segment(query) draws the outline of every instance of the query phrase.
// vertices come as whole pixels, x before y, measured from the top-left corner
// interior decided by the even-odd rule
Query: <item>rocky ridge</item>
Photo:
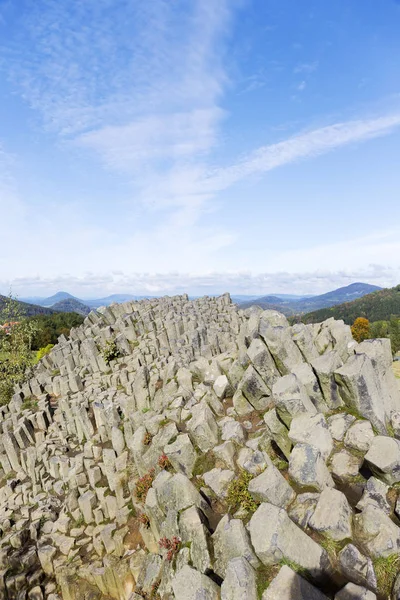
[[[389,340],[353,341],[349,327],[332,319],[316,325],[290,325],[282,314],[255,308],[239,311],[226,296],[189,301],[186,295],[114,305],[92,313],[40,362],[30,380],[17,390],[9,406],[1,408],[0,464],[0,597],[9,600],[138,600],[142,598],[169,600],[302,600],[399,598],[400,514],[400,395],[391,367],[391,353]]]

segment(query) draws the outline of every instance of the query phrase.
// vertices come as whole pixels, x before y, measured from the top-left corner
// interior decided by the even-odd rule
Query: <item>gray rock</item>
[[[273,359],[266,345],[260,338],[252,339],[250,346],[247,350],[247,354],[254,367],[270,389],[275,381],[280,377],[280,374],[276,367]]]
[[[241,424],[231,417],[226,417],[220,420],[218,424],[222,431],[221,438],[222,436],[222,440],[227,441],[232,440],[236,442],[240,445],[244,445],[246,437],[245,432]]]
[[[357,585],[353,583],[348,583],[342,590],[335,595],[335,600],[376,600],[376,595],[369,590],[363,587]]]
[[[374,477],[370,477],[365,486],[363,495],[356,507],[359,510],[363,510],[368,505],[372,505],[389,515],[391,514],[391,507],[387,500],[387,494],[390,488],[384,483]]]
[[[253,498],[257,501],[264,502],[268,502],[285,509],[295,498],[295,493],[294,491],[280,472],[274,465],[271,465],[262,473],[250,481],[248,489]]]
[[[257,475],[267,467],[273,463],[267,454],[258,450],[253,451],[251,448],[242,448],[239,453],[237,461],[238,466],[243,469],[254,475]]]
[[[379,432],[384,434],[387,433],[386,428],[386,424],[390,419],[384,399],[389,392],[383,384],[382,378],[383,374],[379,372],[377,361],[373,362],[371,358],[364,353],[357,353],[349,357],[345,365],[335,371],[335,380],[339,387],[341,397],[346,405],[352,407],[361,415],[370,421]]]
[[[318,380],[310,364],[306,363],[299,363],[292,368],[292,372],[299,380],[303,384],[310,399],[319,412],[323,413],[327,412],[329,408],[324,399]]]
[[[294,417],[291,423],[289,433],[289,438],[294,444],[299,443],[305,443],[313,446],[319,450],[323,459],[326,460],[332,452],[333,446],[333,441],[324,416],[321,414],[312,415],[304,414]]]
[[[320,546],[291,521],[285,510],[268,503],[262,503],[250,519],[250,534],[252,544],[259,559],[266,565],[276,564],[285,559],[296,563],[317,577],[322,574],[326,565],[326,553]]]
[[[219,399],[221,400],[225,398],[230,391],[230,385],[228,379],[225,375],[221,375],[216,378],[216,379],[213,386],[214,391]]]
[[[287,458],[289,458],[292,447],[292,444],[288,436],[288,430],[287,428],[278,417],[277,413],[275,409],[271,409],[271,410],[264,414],[264,421],[267,427],[267,433],[270,439],[272,439]]]
[[[330,463],[330,469],[333,477],[342,482],[353,478],[359,475],[359,470],[363,461],[361,457],[352,454],[346,450],[342,450],[332,456]]]
[[[175,597],[176,600],[220,600],[220,589],[218,585],[208,577],[187,565],[185,565],[176,575],[172,581],[172,586]]]
[[[290,373],[293,367],[299,363],[303,362],[303,358],[298,348],[292,339],[290,328],[286,326],[272,326],[264,316],[260,319],[259,330],[260,336],[262,337],[268,348],[281,375],[286,375]]]
[[[225,578],[228,564],[232,559],[239,557],[244,557],[251,566],[257,569],[260,563],[255,554],[251,544],[249,536],[241,520],[237,519],[232,519],[226,514],[219,523],[212,537],[214,548],[215,563],[214,564],[214,570],[220,577]]]
[[[213,414],[210,408],[205,402],[202,402],[192,408],[192,417],[187,425],[190,435],[202,452],[207,452],[214,446],[218,444],[218,427]]]
[[[210,537],[208,529],[205,525],[206,520],[202,512],[194,506],[192,506],[182,512],[179,517],[179,527],[182,543],[190,543],[190,555],[193,566],[202,573],[206,573],[212,569],[212,562],[209,551],[209,541]]]
[[[309,413],[311,416],[317,412],[308,395],[305,388],[296,376],[292,374],[288,374],[278,380],[274,385],[272,391],[277,412],[284,423],[289,427],[291,422],[294,417],[304,413]]]
[[[302,488],[306,488],[320,492],[327,486],[334,487],[334,483],[327,467],[319,451],[315,448],[307,444],[296,444],[292,451],[289,462],[289,474],[295,483]]]
[[[352,512],[349,504],[344,494],[338,490],[329,488],[325,488],[321,493],[315,510],[309,522],[309,526],[313,529],[336,541],[340,541],[352,537]]]
[[[346,447],[357,450],[361,452],[367,452],[370,447],[372,442],[374,438],[374,433],[371,425],[369,421],[355,421],[348,430],[345,436],[344,443]]]
[[[370,448],[364,458],[377,477],[381,479],[390,485],[399,481],[400,481],[400,442],[396,439],[385,436],[377,436],[373,438]]]
[[[339,354],[335,351],[329,351],[311,361],[311,365],[315,373],[321,388],[324,399],[327,405],[331,409],[336,409],[343,405],[343,402],[338,392],[338,387],[334,377],[334,373],[343,363]]]
[[[360,549],[362,551],[372,558],[387,557],[400,551],[400,530],[390,518],[382,511],[369,503],[360,514],[356,515],[353,520],[354,526],[354,538],[355,542]]]
[[[355,420],[355,416],[345,413],[339,413],[333,415],[327,419],[327,424],[333,439],[337,441],[343,441],[345,435],[348,429],[352,424]]]
[[[287,566],[283,565],[278,574],[272,581],[262,596],[262,600],[328,600],[328,597],[326,596],[315,587]]]
[[[376,591],[377,583],[372,561],[369,557],[364,556],[354,544],[348,544],[339,552],[338,557],[340,568],[344,576],[354,583],[368,587],[368,588]]]
[[[191,442],[188,434],[179,434],[174,442],[169,444],[164,447],[164,452],[168,457],[175,470],[184,474],[189,478],[191,478],[193,474],[193,470],[197,459],[197,454]]]
[[[270,404],[270,398],[271,390],[265,383],[261,377],[251,364],[246,370],[240,384],[239,388],[246,399],[256,410],[265,410]]]
[[[258,600],[257,590],[256,575],[254,568],[249,564],[245,558],[238,557],[231,560],[228,564],[224,581],[221,587],[221,600]]]
[[[288,510],[288,513],[291,519],[303,529],[307,528],[310,519],[314,512],[318,502],[320,495],[319,493],[304,493],[298,495]]]
[[[204,473],[203,478],[206,485],[210,487],[217,496],[221,498],[226,498],[228,489],[231,482],[235,477],[235,473],[230,470],[223,470],[219,468],[215,468],[210,471]]]

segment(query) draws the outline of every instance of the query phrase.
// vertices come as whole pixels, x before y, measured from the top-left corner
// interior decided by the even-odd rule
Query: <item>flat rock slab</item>
[[[283,559],[289,560],[299,565],[317,577],[322,574],[326,565],[326,553],[322,548],[296,525],[291,520],[285,510],[268,503],[262,503],[250,520],[250,531],[251,541],[258,557],[266,565],[278,564]]]
[[[172,587],[176,600],[220,600],[220,589],[218,585],[207,576],[186,565],[180,570],[172,581]]]
[[[370,448],[364,458],[375,472],[376,476],[390,485],[399,481],[400,481],[400,442],[393,438],[385,436],[376,436],[372,441]]]
[[[316,508],[309,522],[310,527],[319,532],[336,541],[340,541],[352,537],[352,510],[344,494],[338,490],[329,488],[325,488],[320,495]]]
[[[341,590],[335,596],[335,600],[376,600],[377,596],[369,590],[363,587],[357,585],[353,583],[349,583]]]
[[[262,473],[250,481],[248,489],[253,498],[257,501],[265,502],[265,501],[280,507],[285,508],[295,499],[295,492],[277,468],[273,465],[271,465]]]
[[[307,581],[292,570],[288,566],[284,565],[281,568],[277,576],[274,578],[269,586],[262,596],[262,600],[328,600],[328,598],[314,586]]]
[[[298,486],[306,489],[304,490],[321,492],[325,487],[334,487],[334,482],[324,461],[319,450],[312,445],[300,443],[294,447],[290,456],[289,465],[289,475]]]

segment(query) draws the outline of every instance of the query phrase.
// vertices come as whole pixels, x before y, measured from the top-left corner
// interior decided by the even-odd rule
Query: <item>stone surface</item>
[[[313,529],[336,541],[340,541],[346,539],[351,538],[352,534],[352,511],[345,495],[337,489],[325,488],[321,493],[314,512],[309,521],[309,526]]]
[[[281,568],[277,576],[272,581],[262,596],[262,600],[328,600],[328,597],[321,592],[316,588],[286,565],[281,567]]]
[[[258,600],[256,576],[256,572],[246,559],[241,557],[238,557],[231,560],[227,565],[226,576],[221,587],[221,600]]]
[[[172,587],[176,600],[219,600],[220,596],[220,587],[205,575],[186,565],[178,572],[172,582]]]
[[[326,487],[334,487],[334,482],[324,461],[319,451],[314,447],[307,444],[296,444],[291,453],[289,463],[289,475],[298,486],[306,489],[320,492]]]
[[[377,583],[372,561],[369,557],[364,556],[354,544],[348,544],[338,553],[338,558],[341,570],[345,577],[347,577],[351,582],[368,587],[368,589],[376,590]]]
[[[320,576],[326,566],[326,558],[324,550],[291,521],[286,511],[271,504],[262,503],[250,520],[250,534],[252,544],[259,559],[266,565],[276,564],[285,559],[296,563],[316,577]]]
[[[342,590],[335,595],[335,600],[376,600],[376,595],[369,590],[363,587],[357,585],[353,583],[348,583]]]
[[[275,574],[283,562],[296,565],[314,579],[314,587],[284,566],[263,596],[321,598],[322,588],[328,596],[348,582],[376,590],[372,560],[400,553],[399,516],[397,440],[385,436],[399,431],[400,398],[393,376],[389,340],[353,341],[349,327],[333,318],[317,325],[290,324],[282,314],[253,307],[244,311],[232,304],[228,295],[192,300],[184,295],[115,304],[90,313],[82,325],[59,337],[58,343],[15,389],[11,402],[0,410],[0,597],[35,600],[129,600],[157,595],[164,599],[257,598],[271,562]],[[253,477],[237,494],[235,507],[227,507],[226,493],[232,480]],[[322,545],[343,547],[329,563]],[[250,496],[262,505],[252,514]],[[114,356],[108,361],[107,349],[115,348]]]
[[[271,465],[261,474],[250,481],[248,488],[249,492],[256,501],[263,502],[268,502],[280,507],[285,508],[295,499],[295,493],[286,480],[275,466]]]
[[[371,445],[374,438],[374,433],[371,425],[369,421],[355,421],[350,427],[347,431],[344,441],[345,446],[348,448],[357,450],[361,452],[367,452]]]
[[[375,436],[367,453],[364,458],[377,477],[390,484],[400,481],[400,442],[396,439],[384,436]]]
[[[325,418],[322,414],[310,415],[306,414],[294,417],[291,423],[288,437],[294,444],[299,443],[303,443],[311,445],[318,449],[323,459],[326,460],[332,452],[333,446],[333,442],[332,437],[327,425]]]
[[[384,512],[372,505],[367,505],[362,512],[354,517],[354,538],[360,550],[372,558],[387,557],[400,551],[400,530],[390,518]]]
[[[226,514],[219,523],[212,537],[213,541],[215,558],[214,570],[220,577],[224,578],[228,564],[232,559],[240,557],[245,558],[252,567],[257,568],[260,564],[253,550],[248,533],[244,526],[242,521],[238,519],[231,519]]]

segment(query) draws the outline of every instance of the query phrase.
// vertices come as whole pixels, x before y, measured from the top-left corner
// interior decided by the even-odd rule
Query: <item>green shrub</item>
[[[107,365],[112,361],[118,359],[121,355],[121,353],[117,346],[115,340],[107,340],[106,344],[103,348],[102,353],[104,359]]]
[[[36,362],[38,362],[45,356],[50,353],[50,352],[54,346],[54,344],[47,344],[47,346],[41,348],[37,351],[36,356]]]
[[[231,482],[228,489],[227,500],[229,507],[234,509],[241,508],[247,512],[255,512],[259,505],[252,497],[248,490],[249,483],[253,478],[252,474],[244,470],[240,472],[238,477]]]

